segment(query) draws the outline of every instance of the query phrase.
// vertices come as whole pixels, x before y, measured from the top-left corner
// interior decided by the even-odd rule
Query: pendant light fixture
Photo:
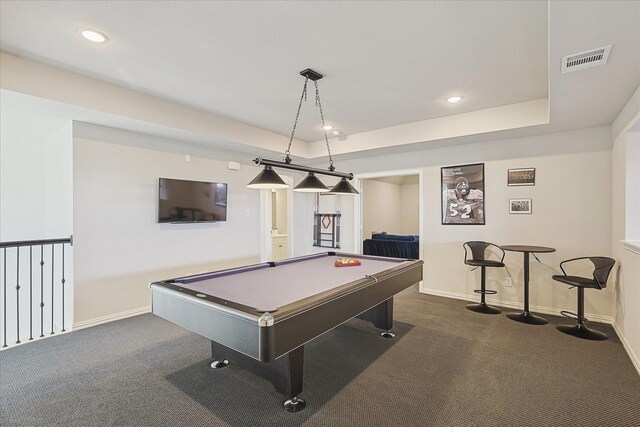
[[[329,188],[324,185],[320,179],[316,177],[314,172],[309,172],[307,176],[294,188],[294,191],[305,192],[328,192]]]
[[[277,174],[272,167],[276,167],[306,172],[309,174],[293,190],[299,192],[310,192],[334,194],[359,194],[358,191],[347,181],[353,179],[353,174],[335,171],[326,132],[332,128],[325,124],[317,81],[321,79],[322,75],[311,69],[305,69],[299,73],[305,78],[303,89],[288,146],[285,152],[284,162],[257,157],[254,161],[255,166],[264,166],[264,170],[248,184],[246,188],[263,189],[276,189],[290,187]],[[309,80],[313,80],[315,87],[315,100],[319,110],[330,163],[326,170],[293,164],[290,155],[290,151],[303,101],[307,94],[307,85]],[[320,180],[316,174],[340,177],[340,181],[329,190]]]
[[[287,188],[290,186],[285,183],[279,175],[273,170],[271,166],[265,166],[264,170],[249,183],[246,187],[253,189],[280,189]]]

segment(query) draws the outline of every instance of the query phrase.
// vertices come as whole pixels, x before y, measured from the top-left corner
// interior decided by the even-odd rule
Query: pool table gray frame
[[[376,274],[356,280],[297,302],[286,305],[271,313],[274,322],[266,322],[259,320],[264,313],[255,308],[221,299],[182,287],[176,282],[187,278],[180,278],[152,283],[152,313],[212,340],[212,353],[216,359],[228,359],[241,364],[271,380],[276,390],[290,398],[297,396],[302,390],[303,348],[305,343],[355,317],[360,317],[370,321],[377,327],[387,331],[393,327],[393,295],[422,280],[422,260],[395,260],[397,265]],[[349,257],[387,261],[394,260],[389,258],[333,252],[294,258],[278,262],[266,263],[212,273],[216,275],[240,274],[248,269],[265,268],[275,268],[279,265],[327,256]]]

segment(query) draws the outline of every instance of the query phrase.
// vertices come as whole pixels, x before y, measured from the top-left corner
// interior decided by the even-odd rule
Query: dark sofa
[[[371,239],[367,239],[363,241],[363,254],[390,257],[410,259],[419,259],[419,236],[415,235],[401,235],[382,233],[373,233]]]

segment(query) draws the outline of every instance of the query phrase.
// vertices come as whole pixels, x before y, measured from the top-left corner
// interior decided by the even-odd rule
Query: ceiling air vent
[[[612,45],[603,47],[562,57],[561,74],[606,64]]]

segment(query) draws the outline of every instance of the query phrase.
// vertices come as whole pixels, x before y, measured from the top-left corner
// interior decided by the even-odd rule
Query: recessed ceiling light
[[[81,29],[79,31],[82,36],[86,39],[92,42],[97,43],[102,43],[107,42],[108,38],[105,34],[95,31],[91,30]]]
[[[336,136],[341,134],[341,132],[336,130],[337,131],[333,131],[332,134]]]
[[[462,100],[464,98],[461,96],[452,96],[446,99],[446,101],[450,103],[456,103]]]
[[[333,126],[331,125],[324,125],[323,128],[325,130],[329,130],[333,129]]]

